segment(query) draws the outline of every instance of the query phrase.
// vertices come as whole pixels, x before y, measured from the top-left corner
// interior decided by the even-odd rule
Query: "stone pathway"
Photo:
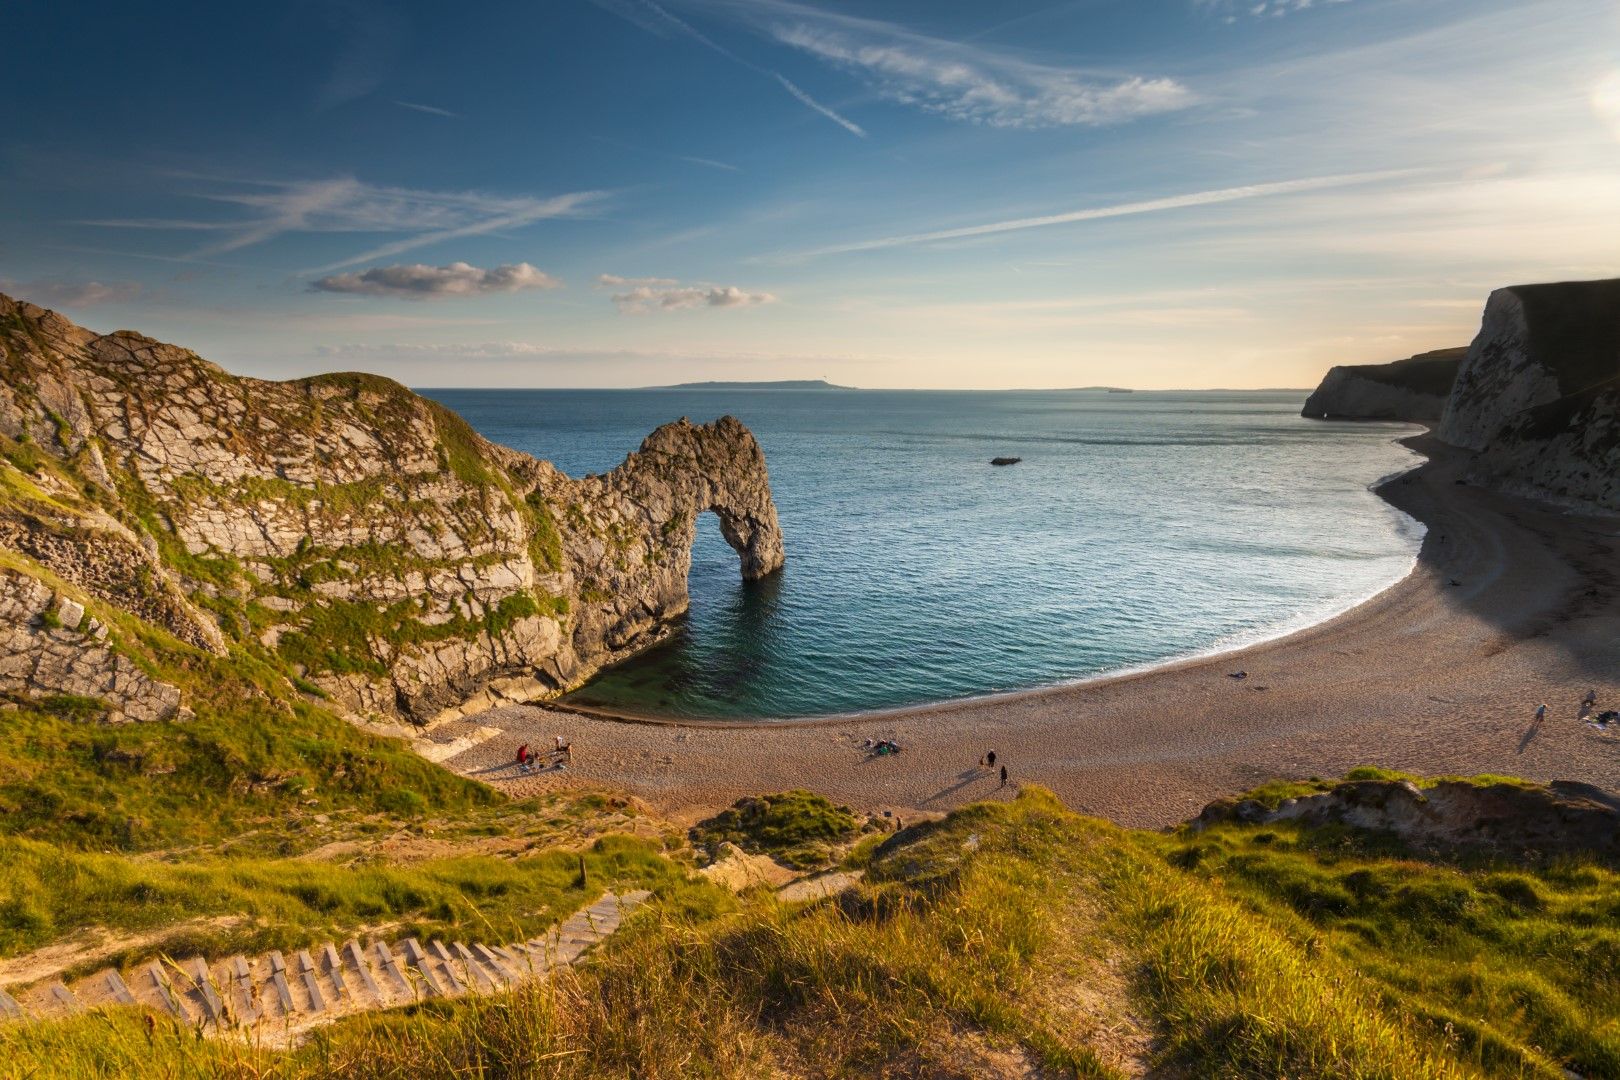
[[[376,939],[363,946],[357,940],[286,954],[276,949],[252,959],[237,955],[210,964],[201,959],[151,961],[131,971],[108,968],[68,985],[60,981],[41,982],[13,996],[0,987],[0,1023],[67,1016],[93,1009],[122,1006],[150,1008],[209,1035],[245,1031],[272,1043],[289,1042],[306,1030],[353,1013],[499,990],[544,977],[550,970],[574,964],[589,949],[617,930],[625,915],[649,898],[647,890],[621,894],[607,893],[542,936],[512,945],[497,946],[404,939],[390,944]]]

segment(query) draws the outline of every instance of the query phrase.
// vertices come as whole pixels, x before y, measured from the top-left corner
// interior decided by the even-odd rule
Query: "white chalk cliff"
[[[1432,405],[1442,367],[1418,368],[1418,362],[1446,354],[1429,354],[1389,365],[1333,369],[1302,410],[1311,417],[1436,422],[1436,435],[1444,442],[1475,452],[1469,475],[1478,483],[1580,509],[1620,511],[1620,279],[1506,287],[1489,296],[1479,333],[1463,355],[1438,412]]]

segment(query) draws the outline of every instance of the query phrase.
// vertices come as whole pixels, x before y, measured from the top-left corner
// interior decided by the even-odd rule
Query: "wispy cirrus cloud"
[[[559,280],[526,262],[484,269],[459,260],[444,266],[409,264],[379,267],[321,278],[310,285],[311,291],[408,299],[428,299],[555,289],[562,286]]]
[[[431,105],[400,100],[393,100],[392,104],[406,109],[437,116],[448,118],[460,118],[460,114],[444,108]]]
[[[821,102],[779,72],[748,60],[715,41],[653,0],[592,0],[597,6],[618,16],[646,31],[660,37],[680,36],[696,42],[742,67],[759,75],[773,79],[802,104],[860,138],[867,138],[867,133],[862,127]]]
[[[680,284],[677,279],[657,277],[626,277],[614,274],[604,273],[598,276],[597,281],[598,287],[609,288],[613,287],[672,286]]]
[[[308,181],[226,180],[203,178],[208,185],[193,197],[238,209],[236,215],[190,219],[100,219],[82,223],[113,228],[214,233],[220,238],[191,252],[192,258],[203,259],[261,244],[287,234],[313,233],[404,234],[398,239],[303,272],[322,273],[393,256],[440,242],[520,228],[551,218],[576,216],[604,197],[602,192],[582,191],[548,197],[491,195],[477,192],[439,192],[369,184],[350,176]]]
[[[1313,8],[1323,8],[1349,2],[1351,0],[1194,0],[1194,6],[1223,16],[1226,22],[1235,22],[1241,17],[1264,18],[1276,18]]]
[[[998,127],[1033,128],[1104,125],[1189,107],[1198,99],[1190,89],[1172,77],[1095,72],[1073,67],[1038,63],[1022,55],[984,45],[940,39],[892,23],[846,15],[787,0],[689,0],[693,3],[729,15],[776,41],[857,76],[888,100],[954,119]]]
[[[125,281],[96,281],[38,280],[23,282],[0,279],[0,291],[19,299],[47,307],[81,308],[110,303],[127,302],[136,298],[142,291],[140,283]]]
[[[1181,194],[1162,198],[1072,210],[1046,215],[1009,219],[975,225],[896,235],[831,245],[800,252],[789,258],[805,258],[979,237],[1022,230],[1228,203],[1245,200],[1319,191],[1414,177],[1429,173],[1428,169],[1400,169],[1335,175],[1262,183]]]
[[[684,285],[673,279],[649,278],[629,278],[604,273],[598,280],[600,285],[612,287],[628,287],[627,291],[613,294],[612,301],[622,314],[640,314],[675,311],[694,308],[737,308],[773,303],[777,299],[773,294],[746,290],[733,285],[689,284]]]
[[[1134,76],[1106,81],[1065,69],[1001,57],[990,51],[930,41],[867,42],[845,33],[801,24],[779,27],[777,36],[782,42],[862,76],[889,100],[950,118],[994,127],[1041,128],[1064,126],[1098,126],[1186,108],[1196,100],[1190,89],[1172,78]]]
[[[323,111],[366,96],[379,86],[404,41],[404,24],[398,16],[383,5],[372,0],[334,0],[319,7],[319,18],[327,27],[326,40],[340,42],[330,73],[316,96],[316,110]]]

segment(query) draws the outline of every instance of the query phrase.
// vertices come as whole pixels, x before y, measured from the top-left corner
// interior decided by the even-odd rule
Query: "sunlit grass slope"
[[[348,1020],[292,1052],[195,1039],[160,1022],[151,1038],[138,1020],[91,1018],[6,1032],[3,1060],[38,1064],[38,1075],[293,1076],[419,1077],[1110,1076],[1309,1077],[1544,1077],[1620,1075],[1620,1033],[1613,1018],[1620,967],[1615,931],[1620,879],[1611,868],[1570,862],[1523,868],[1419,860],[1388,841],[1337,831],[1230,825],[1178,836],[1133,832],[1073,814],[1043,790],[1027,789],[1012,803],[981,804],[895,836],[872,856],[865,881],[838,899],[788,907],[761,891],[734,908],[687,899],[655,904],[633,918],[589,966],[530,992]]]

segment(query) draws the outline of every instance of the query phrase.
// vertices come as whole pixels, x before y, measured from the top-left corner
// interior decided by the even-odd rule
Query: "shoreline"
[[[1619,520],[1569,512],[1464,484],[1459,476],[1469,456],[1423,433],[1399,441],[1428,459],[1374,487],[1383,500],[1428,528],[1408,575],[1327,620],[1243,646],[1065,684],[859,714],[784,720],[699,720],[611,715],[556,703],[500,708],[454,723],[498,728],[501,734],[445,763],[518,795],[564,786],[609,788],[634,794],[679,819],[692,820],[748,794],[805,786],[869,811],[930,812],[1007,792],[972,763],[994,746],[1019,779],[1045,784],[1077,808],[1127,824],[1161,826],[1190,817],[1208,801],[1274,777],[1333,776],[1364,763],[1431,773],[1499,772],[1620,787],[1620,741],[1574,722],[1575,702],[1590,687],[1608,704],[1620,699]],[[543,746],[561,732],[575,743],[575,765],[566,772],[519,776],[509,757],[519,741]],[[895,738],[906,749],[894,758],[866,760],[858,747],[867,738]],[[1525,730],[1540,700],[1550,704],[1545,731]]]
[[[1039,686],[979,693],[962,697],[804,717],[733,717],[725,718],[658,716],[619,708],[574,704],[563,698],[527,703],[526,707],[617,723],[730,730],[735,729],[812,727],[903,718],[915,714],[934,713],[960,706],[966,707],[1013,701],[1026,697],[1057,693],[1153,674],[1183,666],[1230,658],[1323,627],[1373,602],[1391,590],[1401,587],[1420,567],[1422,559],[1421,545],[1402,576],[1319,617],[1297,626],[1284,625],[1261,633],[1259,637],[1226,647],[1217,646],[1126,668],[1111,670]],[[1408,444],[1432,437],[1431,425],[1413,424],[1420,432],[1394,441],[1423,458],[1409,468],[1390,473],[1368,486],[1368,490],[1423,528],[1426,536],[1430,524],[1407,512],[1386,495],[1385,488],[1425,467],[1432,458]],[[635,656],[664,642],[662,638],[630,653]]]

